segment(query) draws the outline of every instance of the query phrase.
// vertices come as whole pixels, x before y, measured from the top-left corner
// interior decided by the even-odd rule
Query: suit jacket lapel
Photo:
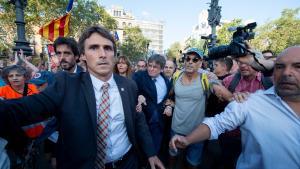
[[[82,77],[81,90],[83,90],[84,95],[88,105],[88,108],[92,123],[94,132],[92,133],[96,133],[96,104],[95,95],[92,82],[91,81],[89,73],[83,73]]]
[[[124,81],[125,80],[122,80],[120,76],[115,74],[114,75],[114,80],[115,80],[118,87],[122,102],[124,113],[126,128],[128,133],[132,127],[130,121],[132,121],[132,119],[130,107],[130,100],[129,96],[133,96],[129,93],[129,89],[125,86],[127,86]]]

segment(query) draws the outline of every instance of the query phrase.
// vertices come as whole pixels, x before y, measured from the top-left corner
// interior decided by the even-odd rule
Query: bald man
[[[277,57],[274,67],[274,86],[265,91],[259,91],[252,95],[243,103],[231,102],[222,113],[214,117],[205,119],[202,124],[197,127],[194,131],[185,137],[177,135],[172,138],[170,142],[170,147],[177,151],[176,147],[183,148],[190,144],[208,139],[217,139],[218,135],[228,130],[234,129],[240,126],[242,138],[242,152],[239,157],[237,164],[237,168],[245,169],[260,168],[268,169],[279,168],[277,169],[285,168],[298,169],[300,166],[300,97],[300,46],[294,46],[286,49]]]

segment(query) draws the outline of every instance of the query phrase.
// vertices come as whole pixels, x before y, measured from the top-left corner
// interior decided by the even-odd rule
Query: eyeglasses
[[[192,59],[188,57],[187,57],[184,59],[188,62],[190,62],[191,59],[193,63],[197,63],[200,59],[196,57]]]
[[[237,65],[241,66],[242,65],[249,65],[249,63],[241,62],[243,61],[236,60],[237,64]]]

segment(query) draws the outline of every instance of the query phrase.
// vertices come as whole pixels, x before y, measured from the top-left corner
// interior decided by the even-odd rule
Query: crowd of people
[[[180,64],[175,59],[159,54],[154,54],[145,60],[141,59],[133,63],[124,55],[117,56],[115,40],[108,30],[100,26],[93,26],[86,29],[81,35],[78,41],[69,37],[60,37],[55,40],[53,45],[59,68],[52,71],[46,70],[42,65],[34,65],[22,51],[16,52],[12,63],[1,70],[0,91],[0,168],[25,169],[56,169],[93,169],[144,169],[148,168],[193,169],[231,169],[235,168],[246,169],[260,168],[273,169],[300,169],[300,107],[300,46],[293,46],[286,49],[277,56],[270,50],[260,52],[247,45],[247,55],[238,57],[230,56],[210,61],[214,67],[208,69],[203,51],[196,48],[189,48],[183,53]],[[268,71],[259,68],[268,67]]]

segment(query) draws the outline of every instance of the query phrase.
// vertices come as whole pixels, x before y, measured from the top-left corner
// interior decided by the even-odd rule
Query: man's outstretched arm
[[[191,144],[205,140],[209,139],[211,134],[210,129],[206,124],[200,124],[193,132],[186,136],[175,135],[171,140],[169,145],[172,150],[173,148],[176,152],[177,150],[176,146],[177,147],[180,148],[184,148]]]
[[[246,111],[244,107],[247,107],[247,101],[243,103],[238,103],[234,101],[228,105],[222,113],[218,114],[214,117],[208,118],[205,119],[202,124],[200,124],[197,128],[193,130],[193,132],[186,136],[175,135],[171,140],[169,145],[171,149],[177,150],[176,147],[179,148],[184,148],[189,145],[197,142],[209,139],[214,139],[218,138],[218,135],[226,131],[230,131],[234,129],[243,124],[245,120],[247,115]]]

